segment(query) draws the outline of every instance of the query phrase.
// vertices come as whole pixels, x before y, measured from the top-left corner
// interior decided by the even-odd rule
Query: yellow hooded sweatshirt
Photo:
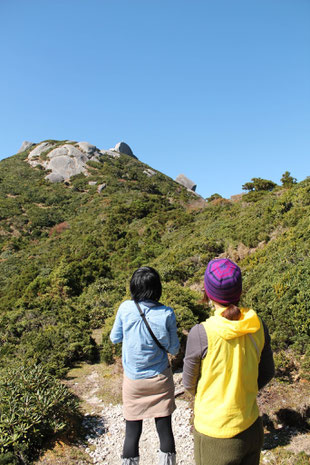
[[[225,310],[221,308],[216,310],[214,315],[206,320],[203,324],[207,334],[208,342],[207,356],[202,360],[201,373],[195,398],[195,415],[194,424],[197,431],[208,436],[219,438],[230,438],[250,427],[255,421],[259,414],[256,398],[258,390],[257,380],[258,376],[258,367],[262,350],[264,345],[264,332],[262,323],[256,313],[251,309],[241,308],[241,316],[239,320],[228,320],[220,315]]]

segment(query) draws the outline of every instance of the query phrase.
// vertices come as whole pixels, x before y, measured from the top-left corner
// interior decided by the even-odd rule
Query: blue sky
[[[282,173],[287,170],[300,181],[309,175],[310,133],[310,2],[305,0],[29,0],[0,0],[0,52],[2,69],[0,75],[0,159],[17,153],[23,139],[37,142],[49,138],[88,141],[102,148],[109,148],[122,140],[128,143],[140,160],[174,178],[181,172],[197,183],[197,192],[205,197],[217,192],[226,197],[241,192],[241,186],[253,177],[263,177],[279,183]]]

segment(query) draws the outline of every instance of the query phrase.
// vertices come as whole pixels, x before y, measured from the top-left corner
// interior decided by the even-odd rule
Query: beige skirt
[[[165,371],[160,374],[150,378],[139,379],[135,380],[129,379],[124,373],[123,382],[123,413],[125,419],[131,421],[144,419],[162,417],[170,415],[176,409],[174,394],[174,383],[171,369],[169,366]]]

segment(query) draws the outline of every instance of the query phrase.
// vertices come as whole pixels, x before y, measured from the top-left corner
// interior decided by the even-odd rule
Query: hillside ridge
[[[34,457],[42,446],[35,431],[42,430],[42,439],[70,423],[59,417],[53,427],[49,408],[65,416],[76,408],[73,400],[57,379],[63,379],[70,369],[82,362],[96,363],[100,360],[113,366],[119,359],[121,347],[111,345],[109,335],[118,305],[129,296],[128,282],[133,270],[146,263],[159,271],[163,284],[162,302],[174,308],[181,345],[180,355],[171,361],[175,370],[181,368],[187,334],[191,327],[209,316],[211,310],[201,303],[205,267],[210,259],[220,256],[231,258],[239,264],[243,272],[243,291],[241,305],[254,308],[268,325],[275,354],[277,377],[283,384],[309,383],[310,360],[310,178],[285,186],[271,186],[272,190],[262,190],[260,179],[255,177],[256,189],[230,200],[215,194],[205,201],[170,178],[134,157],[121,153],[117,156],[99,156],[97,160],[86,160],[87,177],[82,171],[61,182],[51,182],[45,178],[48,173],[40,163],[32,167],[29,163],[29,155],[40,143],[0,162],[0,396],[1,400],[0,450],[15,456]],[[42,141],[52,145],[47,153],[41,152],[39,159],[48,162],[50,150],[63,150],[64,144],[79,150],[74,141]],[[41,394],[40,401],[28,386],[35,386]],[[23,399],[31,398],[31,408],[25,409]],[[12,414],[16,420],[12,429],[8,427]],[[62,398],[67,409],[57,409]],[[24,427],[20,427],[20,418],[24,418]]]

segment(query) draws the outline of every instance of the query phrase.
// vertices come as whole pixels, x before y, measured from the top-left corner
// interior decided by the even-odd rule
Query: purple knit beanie
[[[204,284],[207,295],[210,299],[222,304],[238,303],[242,290],[242,281],[241,270],[235,263],[228,259],[214,259],[209,262],[204,275]]]

